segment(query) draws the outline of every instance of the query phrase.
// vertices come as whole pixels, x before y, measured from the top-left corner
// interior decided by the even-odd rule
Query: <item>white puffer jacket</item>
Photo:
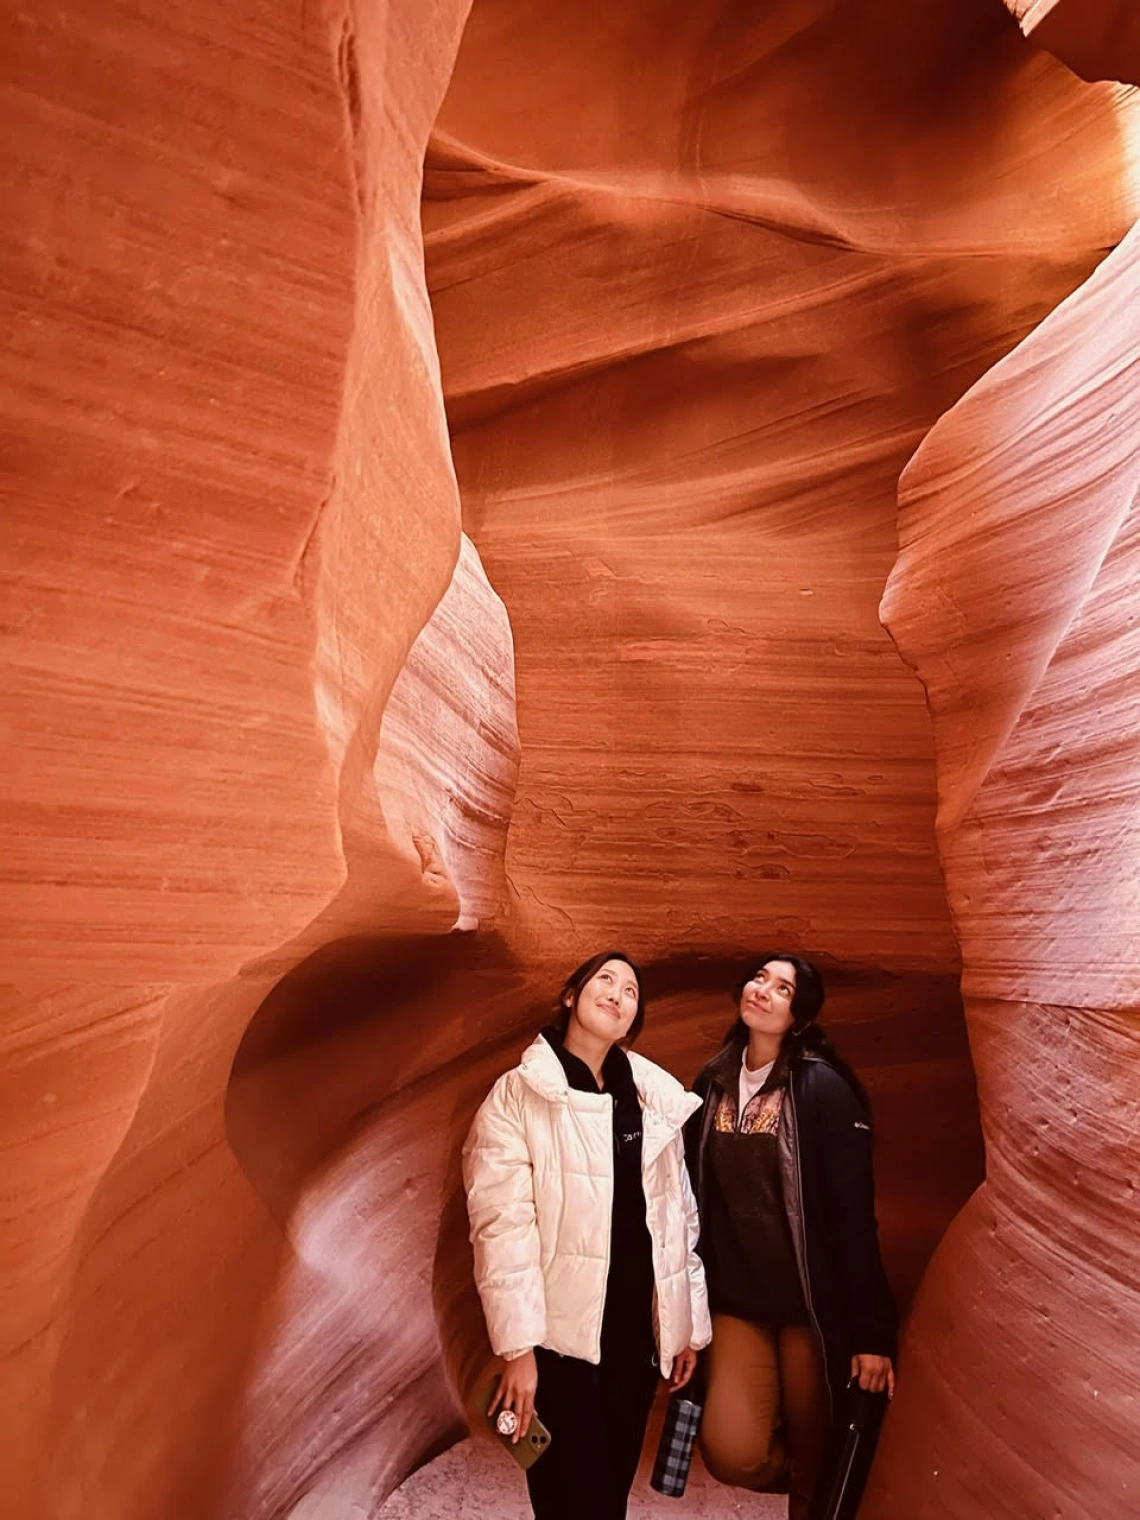
[[[493,1351],[507,1357],[541,1345],[562,1354],[598,1363],[609,1264],[613,1183],[613,1098],[572,1089],[554,1050],[541,1035],[526,1050],[519,1065],[498,1080],[476,1116],[463,1151],[463,1166],[475,1259],[475,1275]],[[703,1266],[696,1254],[698,1215],[684,1162],[681,1128],[702,1101],[656,1064],[630,1052],[629,1060],[643,1110],[642,1174],[655,1277],[655,1319],[661,1375],[668,1376],[675,1356],[687,1346],[704,1347],[712,1338]]]

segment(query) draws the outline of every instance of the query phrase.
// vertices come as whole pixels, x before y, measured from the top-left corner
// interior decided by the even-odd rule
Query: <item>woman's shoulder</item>
[[[864,1102],[843,1073],[823,1056],[806,1055],[797,1063],[795,1075],[796,1096],[832,1111],[849,1112],[865,1118],[867,1113]]]
[[[558,1104],[565,1104],[569,1091],[569,1084],[557,1055],[544,1035],[539,1033],[522,1052],[519,1061],[498,1078],[484,1101],[484,1109],[489,1105],[510,1108],[515,1111],[528,1107],[535,1098]]]
[[[517,1065],[498,1077],[479,1105],[471,1121],[463,1147],[465,1164],[482,1152],[495,1149],[504,1143],[513,1144],[512,1136],[525,1137],[526,1125],[520,1100],[519,1071]]]
[[[696,1106],[693,1094],[686,1089],[683,1083],[665,1068],[637,1053],[631,1051],[627,1053],[635,1083],[644,1100],[649,1103],[665,1116],[680,1126]]]
[[[730,1041],[723,1045],[701,1068],[693,1082],[693,1091],[704,1099],[714,1086],[730,1086],[735,1083],[740,1071],[742,1048],[738,1043]]]
[[[627,1050],[626,1055],[637,1085],[655,1094],[659,1093],[672,1097],[678,1097],[685,1092],[683,1084],[664,1067],[635,1051]]]
[[[492,1085],[480,1105],[479,1114],[484,1115],[493,1113],[517,1115],[523,1100],[524,1084],[520,1065],[516,1064],[500,1075]]]

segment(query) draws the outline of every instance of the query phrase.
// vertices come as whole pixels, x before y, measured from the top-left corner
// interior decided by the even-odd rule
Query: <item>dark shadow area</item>
[[[500,941],[486,936],[454,934],[413,938],[357,937],[326,944],[282,978],[254,1015],[235,1057],[226,1098],[226,1132],[246,1176],[280,1221],[288,1218],[308,1173],[349,1143],[354,1132],[368,1125],[383,1105],[498,1033],[504,997],[513,998],[526,982]]]

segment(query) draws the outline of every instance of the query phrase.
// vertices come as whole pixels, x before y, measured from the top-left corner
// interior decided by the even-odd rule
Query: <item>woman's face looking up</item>
[[[609,1042],[617,1042],[627,1034],[637,1013],[639,993],[637,975],[625,961],[609,959],[582,987],[570,1015],[586,1032]]]
[[[748,1028],[767,1035],[783,1035],[794,1023],[792,1008],[796,985],[796,968],[788,961],[774,960],[766,963],[750,978],[743,988],[739,1008],[740,1017]]]

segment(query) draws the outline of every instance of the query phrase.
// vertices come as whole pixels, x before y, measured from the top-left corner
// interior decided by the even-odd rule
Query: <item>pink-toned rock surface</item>
[[[884,599],[884,618],[927,687],[939,757],[939,836],[963,959],[963,980],[987,1149],[986,1181],[942,1243],[919,1297],[904,1353],[908,1391],[889,1424],[868,1515],[879,1520],[1086,1515],[1126,1520],[1140,1504],[1137,1242],[1139,1238],[1136,1008],[1140,1005],[1140,638],[1136,595],[1140,558],[1140,227],[1079,291],[940,421],[905,472],[900,489],[900,557]]]
[[[461,530],[423,278],[419,218],[422,157],[465,15],[465,4],[279,7],[259,3],[156,6],[143,1],[114,11],[93,3],[13,16],[4,66],[6,212],[0,280],[4,317],[6,730],[15,765],[7,801],[3,1142],[0,1494],[5,1515],[200,1520],[226,1495],[247,1516],[259,1473],[234,1461],[240,1435],[265,1427],[309,1456],[286,1475],[302,1488],[361,1415],[322,1406],[312,1432],[278,1426],[272,1396],[251,1405],[276,1296],[295,1295],[300,1272],[288,1232],[250,1185],[226,1139],[224,1102],[235,1051],[259,1006],[289,966],[349,932],[447,931],[468,900],[485,912],[501,887],[501,839],[516,761],[509,647],[502,610],[468,550],[448,596]],[[403,1300],[397,1276],[390,1297],[417,1374],[435,1353],[430,1298]],[[399,1470],[455,1419],[439,1385],[389,1453]],[[439,693],[415,757],[417,716],[399,698],[418,687]],[[332,1358],[360,1328],[348,1319],[322,1343]]]
[[[953,973],[956,957],[933,840],[930,737],[920,689],[878,623],[877,602],[896,550],[895,489],[900,468],[938,415],[1084,277],[1128,223],[1113,91],[1090,89],[1022,41],[1012,20],[986,0],[912,8],[785,3],[766,9],[724,2],[677,14],[660,0],[563,16],[514,0],[476,0],[429,153],[425,189],[426,258],[465,521],[514,626],[523,760],[507,866],[519,899],[508,933],[520,953],[562,960],[618,927],[644,955],[743,949],[758,933],[815,945],[848,962]]]
[[[666,25],[649,3],[571,23],[507,1],[476,0],[429,155],[425,192],[428,268],[465,521],[509,610],[515,635],[523,761],[507,864],[518,902],[503,932],[520,958],[562,953],[622,928],[660,967],[668,997],[647,1034],[647,1049],[690,1071],[718,1033],[717,971],[758,933],[831,950],[851,968],[836,1000],[842,1035],[872,1079],[880,1119],[883,1228],[897,1281],[909,1287],[967,1175],[967,1095],[952,1074],[953,1003],[934,989],[955,962],[926,804],[930,758],[918,694],[876,630],[879,590],[896,552],[895,479],[919,435],[1091,270],[1102,251],[1087,236],[1085,188],[1096,182],[1110,245],[1135,213],[1128,117],[1117,89],[1090,92],[1023,42],[994,6],[928,7],[922,14],[782,5],[759,21],[728,5]],[[459,1327],[478,1310],[443,1310],[444,1333],[465,1370],[475,1358]],[[894,978],[895,1014],[883,999],[885,973]],[[511,77],[510,92],[485,90],[491,78]]]
[[[373,775],[384,813],[385,835],[390,844],[402,843],[412,882],[433,872],[449,881],[456,897],[456,925],[466,930],[478,928],[481,919],[494,917],[504,897],[503,858],[517,772],[518,736],[515,715],[513,650],[510,626],[502,604],[488,583],[475,549],[464,535],[452,582],[411,651],[390,693],[381,720]]]
[[[975,1099],[957,997],[957,951],[934,848],[935,758],[920,686],[878,624],[876,606],[895,554],[894,479],[932,421],[1090,272],[1135,214],[1118,91],[1084,85],[1030,49],[995,3],[704,5],[679,16],[661,0],[576,14],[477,0],[449,87],[467,0],[280,7],[80,3],[14,19],[3,74],[9,212],[0,259],[7,486],[5,713],[13,756],[0,1121],[7,1165],[0,1222],[0,1495],[19,1520],[334,1520],[377,1513],[403,1475],[463,1432],[449,1376],[466,1388],[484,1357],[466,1252],[455,1152],[477,1100],[528,1038],[565,963],[617,934],[646,961],[655,1007],[644,1049],[685,1074],[715,1045],[738,955],[773,934],[829,957],[835,1022],[877,1099],[884,1240],[904,1296],[980,1171]],[[518,1475],[463,1448],[413,1492],[506,1515]],[[423,157],[445,91],[426,174],[427,299],[420,224]]]

